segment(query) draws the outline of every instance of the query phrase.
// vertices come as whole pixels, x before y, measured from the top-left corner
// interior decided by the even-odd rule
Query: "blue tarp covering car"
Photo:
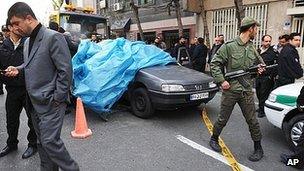
[[[127,89],[129,84],[134,78],[138,70],[148,67],[159,65],[166,65],[170,63],[176,63],[175,59],[173,58],[167,53],[153,45],[147,45],[143,42],[140,41],[132,42],[123,38],[119,38],[114,40],[105,40],[97,44],[87,40],[83,40],[79,46],[78,51],[72,60],[74,80],[73,96],[80,97],[85,104],[90,108],[98,112],[106,112],[110,110],[114,103],[118,101]]]

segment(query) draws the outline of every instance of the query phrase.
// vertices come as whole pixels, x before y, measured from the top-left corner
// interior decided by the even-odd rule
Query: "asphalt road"
[[[81,170],[177,170],[204,170],[208,171],[221,170],[231,170],[230,166],[219,160],[221,155],[208,152],[209,147],[208,143],[210,135],[201,117],[201,108],[188,108],[176,111],[157,111],[155,117],[148,119],[141,119],[134,116],[129,112],[127,107],[119,106],[108,117],[108,122],[106,122],[95,113],[87,110],[86,112],[88,124],[93,133],[91,137],[85,140],[77,140],[71,138],[70,133],[74,128],[74,113],[66,115],[62,132],[62,137],[72,157],[79,163]],[[230,119],[221,136],[228,147],[238,162],[248,168],[255,170],[273,170],[277,171],[294,170],[279,162],[279,156],[281,152],[289,152],[288,146],[280,129],[276,128],[269,123],[266,118],[259,119],[263,138],[262,144],[264,148],[265,156],[260,162],[250,162],[247,157],[253,149],[253,144],[250,137],[247,125],[240,111],[239,107],[236,107]],[[38,154],[28,159],[21,159],[22,154],[26,148],[27,144],[26,136],[28,131],[26,124],[27,120],[24,110],[21,117],[21,123],[19,133],[19,150],[0,159],[0,171],[39,170],[39,166],[40,162]],[[5,96],[1,95],[0,100],[0,149],[5,146],[7,135],[6,136],[5,110],[4,106]],[[214,122],[219,111],[220,101],[220,93],[218,93],[214,99],[204,107],[207,109],[210,120]],[[192,142],[189,144],[181,141],[180,136]],[[201,150],[193,148],[195,146]]]

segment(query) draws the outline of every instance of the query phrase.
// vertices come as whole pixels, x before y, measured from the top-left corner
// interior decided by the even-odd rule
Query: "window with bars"
[[[294,7],[300,7],[304,6],[304,0],[294,0]]]
[[[126,10],[131,10],[130,1],[131,0],[125,0],[124,4],[125,2],[125,10],[128,11]]]
[[[146,5],[153,5],[155,2],[155,0],[138,0],[138,4],[139,6]]]
[[[111,5],[117,3],[122,2],[122,0],[109,0],[109,4]]]
[[[216,35],[223,34],[225,38],[225,41],[233,39],[237,36],[237,25],[236,12],[235,8],[229,8],[231,9],[227,9],[217,10],[212,12],[212,30],[211,35],[213,39]],[[256,39],[254,41],[255,46],[258,47],[260,46],[262,36],[266,34],[267,16],[267,11],[268,7],[267,4],[261,4],[259,5],[251,6],[247,6],[245,10],[245,16],[249,16],[253,18],[258,21],[261,25],[258,32]]]

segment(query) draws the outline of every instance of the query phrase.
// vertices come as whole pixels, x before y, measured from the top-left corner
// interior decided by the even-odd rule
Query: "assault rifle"
[[[257,75],[258,70],[259,66],[257,64],[256,66],[252,66],[245,70],[239,70],[231,72],[226,73],[225,75],[225,79],[228,81],[233,79],[237,79],[243,76],[248,75],[254,76]],[[277,67],[278,64],[272,64],[274,65],[265,66],[266,71],[268,69],[269,69]]]

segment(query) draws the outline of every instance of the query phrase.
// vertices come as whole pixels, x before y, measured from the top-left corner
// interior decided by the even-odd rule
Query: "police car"
[[[297,141],[304,130],[304,112],[299,111],[296,106],[296,102],[297,98],[300,93],[300,91],[304,84],[301,82],[291,84],[280,87],[272,91],[268,98],[268,99],[265,103],[265,113],[268,120],[271,123],[275,126],[283,130],[288,143],[293,149],[297,145]]]

